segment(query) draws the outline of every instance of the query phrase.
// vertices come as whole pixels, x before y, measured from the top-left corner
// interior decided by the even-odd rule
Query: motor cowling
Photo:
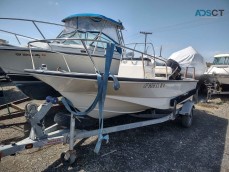
[[[172,68],[172,75],[168,78],[171,80],[180,80],[181,79],[181,75],[180,71],[181,73],[181,68],[179,64],[179,63],[172,59],[168,59],[166,63],[167,66]]]

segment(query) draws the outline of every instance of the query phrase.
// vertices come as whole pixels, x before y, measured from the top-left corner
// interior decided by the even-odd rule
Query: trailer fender
[[[178,113],[180,115],[190,115],[193,108],[195,108],[194,103],[195,102],[188,100],[190,101],[186,101],[181,108]]]

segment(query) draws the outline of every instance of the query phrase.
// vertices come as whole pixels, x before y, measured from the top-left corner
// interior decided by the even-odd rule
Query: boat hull
[[[113,88],[113,81],[109,80],[108,85],[106,98],[104,106],[104,118],[109,118],[120,115],[124,114],[135,113],[143,111],[154,108],[159,109],[169,109],[171,106],[171,100],[182,95],[186,94],[190,91],[195,89],[197,81],[195,80],[187,80],[185,81],[181,80],[177,81],[167,80],[140,79],[126,78],[118,78],[120,85],[120,89],[116,91]],[[86,109],[91,105],[97,94],[97,84],[96,75],[85,75],[68,73],[56,72],[48,72],[44,71],[38,72],[32,72],[31,70],[27,72],[34,74],[34,76],[48,84],[58,91],[62,95],[70,100],[76,108],[82,111]],[[94,110],[87,115],[94,118],[98,118],[98,105]]]
[[[222,75],[220,74],[224,75],[228,75],[229,73],[229,65],[211,65],[211,67],[207,70],[208,71],[204,73],[207,74],[217,74]]]
[[[225,75],[217,75],[215,76],[217,81],[219,82],[221,88],[221,92],[227,92],[228,95],[229,89],[229,74]]]
[[[53,96],[61,96],[57,91],[47,84],[35,78],[24,73],[24,69],[31,69],[33,68],[29,50],[28,48],[14,47],[8,47],[0,46],[0,66],[3,70],[10,78],[17,87],[25,94],[29,97],[33,99],[44,100],[48,95]],[[46,64],[47,68],[50,70],[55,70],[68,71],[68,67],[74,72],[87,73],[95,73],[95,70],[89,57],[84,53],[80,54],[81,50],[79,49],[74,49],[68,47],[64,49],[63,48],[58,51],[68,51],[68,54],[64,53],[64,56],[68,64],[67,68],[67,66],[63,57],[63,54],[59,53],[56,53],[39,49],[33,49],[32,53],[33,55],[34,64],[36,69],[40,68],[42,64]],[[97,68],[103,72],[105,64],[104,56],[101,55],[105,52],[100,52],[100,55],[97,51],[97,55],[92,57],[94,61]],[[114,58],[112,62],[111,69],[111,73],[116,74],[118,73],[119,65],[119,58]],[[116,56],[118,57],[117,51]],[[57,46],[55,49],[57,50]]]
[[[89,57],[86,53],[81,52],[82,49],[76,49],[67,47],[69,48],[59,48],[59,51],[56,47],[55,52],[39,49],[33,49],[32,51],[35,69],[39,69],[42,65],[42,64],[46,64],[48,70],[61,70],[68,71],[68,68],[63,57],[64,56],[71,72],[90,73],[95,73],[95,70]],[[0,66],[6,74],[11,73],[23,73],[25,69],[32,69],[33,67],[31,58],[30,53],[28,48],[14,47],[8,47],[0,46]],[[92,56],[96,66],[99,71],[104,72],[105,61],[104,58],[104,52],[98,53]],[[116,52],[115,58],[113,58],[110,72],[113,74],[117,74],[119,69],[120,55]],[[60,53],[55,53],[58,51]]]
[[[229,74],[227,75],[216,75],[216,77],[220,84],[224,85],[228,85],[229,87]]]
[[[52,87],[51,86],[36,78],[31,75],[26,74],[22,73],[10,73],[8,75],[13,82],[24,94],[32,99],[41,100],[45,100],[47,96],[58,97],[62,95]]]

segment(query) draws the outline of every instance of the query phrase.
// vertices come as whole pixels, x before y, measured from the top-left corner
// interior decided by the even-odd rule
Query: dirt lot
[[[39,149],[33,149],[19,153],[17,156],[11,156],[3,158],[0,164],[0,171],[15,171],[19,172],[44,171],[137,171],[214,171],[229,172],[229,128],[228,124],[229,116],[229,99],[225,97],[216,97],[208,103],[204,103],[196,105],[193,124],[191,128],[182,128],[179,120],[168,122],[162,124],[149,126],[116,133],[110,134],[110,142],[107,144],[103,144],[98,156],[93,151],[96,141],[96,137],[92,137],[82,141],[75,147],[78,155],[77,162],[70,166],[64,165],[59,161],[60,154],[68,149],[68,145],[59,145],[51,146]],[[26,122],[25,118],[7,114],[7,108],[0,111],[0,144],[7,144],[18,141],[28,136],[30,127]],[[25,97],[10,83],[1,83],[6,97],[6,102]],[[3,104],[5,100],[0,97],[0,104]],[[23,107],[25,103],[18,104]],[[13,113],[13,108],[9,110]]]

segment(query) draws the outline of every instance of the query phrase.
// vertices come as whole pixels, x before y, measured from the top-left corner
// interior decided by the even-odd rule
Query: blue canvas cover
[[[67,22],[65,21],[70,20],[74,18],[81,17],[91,17],[98,18],[109,21],[115,25],[117,25],[120,29],[124,29],[124,28],[121,22],[118,22],[112,19],[99,14],[87,13],[81,13],[79,14],[74,14],[67,17],[62,20],[62,22]]]

